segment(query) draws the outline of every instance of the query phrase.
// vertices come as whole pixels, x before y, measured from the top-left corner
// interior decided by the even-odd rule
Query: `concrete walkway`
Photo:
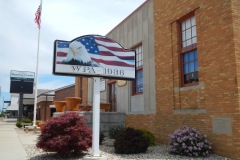
[[[26,136],[23,134],[18,134],[16,130],[17,128],[15,124],[16,124],[16,120],[12,119],[0,119],[0,159],[5,160],[25,160],[27,159],[27,155],[25,151],[24,146],[26,144],[35,144],[36,142],[37,135],[30,135]]]

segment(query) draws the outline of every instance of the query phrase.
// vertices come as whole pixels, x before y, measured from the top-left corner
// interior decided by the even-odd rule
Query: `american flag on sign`
[[[84,65],[88,66],[91,65],[96,67],[124,69],[125,70],[135,70],[135,51],[130,50],[126,50],[116,42],[104,36],[92,35],[80,37],[70,42],[64,41],[57,41],[55,44],[56,64],[65,64],[80,65]]]
[[[35,14],[35,23],[37,23],[39,29],[40,29],[41,19],[41,15],[42,5],[42,1],[38,8]]]

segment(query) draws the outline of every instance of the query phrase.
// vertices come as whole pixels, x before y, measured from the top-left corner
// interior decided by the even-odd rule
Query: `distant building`
[[[17,94],[11,94],[11,97],[10,102],[8,106],[5,111],[7,114],[9,119],[10,118],[17,118],[18,116],[18,110],[19,102],[18,104],[19,99],[19,95]]]
[[[65,101],[65,98],[68,97],[74,97],[75,95],[75,84],[70,84],[72,85],[68,85],[54,90],[55,94],[54,101]]]
[[[23,97],[23,116],[26,117],[30,118],[32,121],[33,119],[34,104],[35,92],[34,90],[33,94],[24,94]],[[37,119],[40,119],[40,115],[41,115],[39,108],[39,103],[43,101],[44,101],[45,103],[45,99],[43,100],[42,95],[45,94],[49,93],[49,92],[53,93],[52,92],[51,90],[43,89],[38,89],[38,94],[37,99],[38,97],[37,104]],[[46,104],[49,100],[52,103],[53,100],[52,99],[50,100],[48,98]],[[42,117],[44,117],[43,115]]]

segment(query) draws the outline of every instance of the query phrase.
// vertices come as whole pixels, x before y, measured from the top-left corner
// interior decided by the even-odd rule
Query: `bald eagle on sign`
[[[92,60],[87,50],[83,44],[81,42],[77,41],[74,41],[69,44],[69,48],[68,50],[66,59],[62,62],[63,64],[78,65],[89,66],[100,67],[100,65]]]

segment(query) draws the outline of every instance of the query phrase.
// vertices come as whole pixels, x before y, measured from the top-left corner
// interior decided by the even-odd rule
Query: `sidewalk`
[[[36,142],[37,135],[36,134],[28,135],[26,136],[27,132],[25,135],[24,133],[20,134],[17,133],[17,129],[18,129],[15,124],[16,124],[16,120],[12,119],[3,119],[5,120],[0,120],[0,159],[7,160],[25,160],[27,159],[27,155],[24,148],[24,145],[29,144],[35,144]]]

